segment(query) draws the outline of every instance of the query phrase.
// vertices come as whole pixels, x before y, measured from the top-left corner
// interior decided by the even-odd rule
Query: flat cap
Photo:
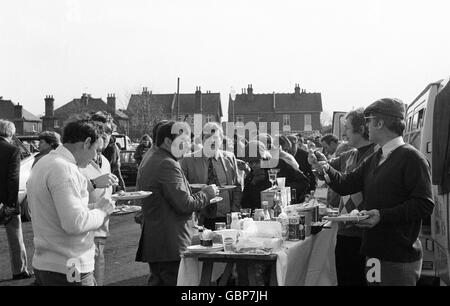
[[[369,114],[378,114],[395,117],[403,119],[405,118],[405,106],[402,101],[392,98],[384,98],[376,101],[371,104],[363,111],[366,116]]]

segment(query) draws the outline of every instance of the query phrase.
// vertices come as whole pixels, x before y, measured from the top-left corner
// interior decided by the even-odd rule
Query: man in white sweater
[[[96,284],[93,274],[95,252],[93,231],[101,227],[114,208],[113,202],[104,198],[97,203],[95,209],[88,209],[89,194],[88,189],[88,182],[84,175],[80,172],[79,168],[85,168],[95,156],[99,145],[102,145],[101,128],[92,121],[80,119],[69,123],[64,127],[63,136],[63,145],[42,158],[34,167],[27,183],[29,202],[33,222],[34,240],[35,251],[32,264],[36,275],[36,284],[41,285],[74,285],[83,286]]]

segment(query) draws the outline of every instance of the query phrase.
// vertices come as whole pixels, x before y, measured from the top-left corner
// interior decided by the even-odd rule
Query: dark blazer
[[[298,164],[299,164],[299,168],[309,180],[309,185],[308,192],[316,190],[317,180],[313,172],[312,173],[312,168],[308,161],[308,152],[305,151],[301,149],[298,149],[294,157]]]
[[[2,137],[0,137],[0,202],[7,206],[16,208],[17,212],[20,212],[20,209],[18,201],[19,181],[20,169],[20,149],[16,146],[8,142]]]
[[[157,148],[149,158],[144,159],[139,169],[137,185],[138,189],[154,192],[151,196],[142,199],[143,223],[142,232],[136,257],[136,261],[149,262],[156,262],[179,261],[181,255],[191,243],[193,232],[192,213],[203,208],[210,203],[207,197],[202,191],[192,194],[189,184],[177,160],[168,152],[163,149]]]

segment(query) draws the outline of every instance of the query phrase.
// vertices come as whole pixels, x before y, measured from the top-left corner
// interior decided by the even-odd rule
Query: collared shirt
[[[395,138],[386,143],[382,148],[382,151],[383,153],[380,159],[379,165],[386,161],[386,160],[392,152],[393,151],[399,147],[405,144],[402,136],[399,136]]]

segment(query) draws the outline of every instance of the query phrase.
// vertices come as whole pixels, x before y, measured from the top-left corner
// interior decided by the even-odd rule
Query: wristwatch
[[[94,180],[91,179],[90,181],[94,189],[98,188],[97,187],[94,181]]]

